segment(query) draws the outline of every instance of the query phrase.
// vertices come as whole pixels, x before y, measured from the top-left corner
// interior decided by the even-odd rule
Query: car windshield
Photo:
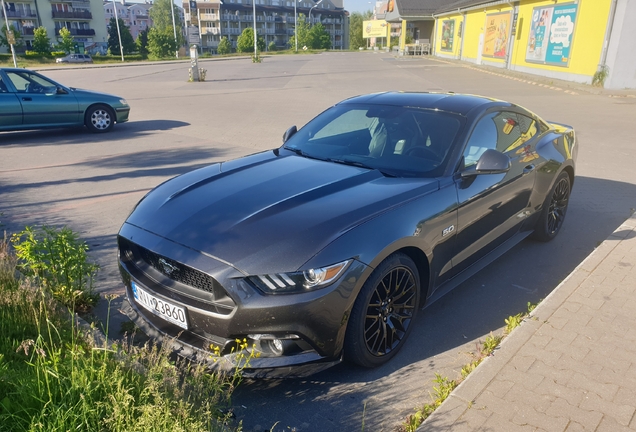
[[[441,175],[461,123],[457,116],[439,111],[416,108],[381,105],[342,104],[325,111],[302,128],[285,143],[284,148],[293,151],[302,156],[365,167],[379,170],[387,175],[402,177],[433,177]]]

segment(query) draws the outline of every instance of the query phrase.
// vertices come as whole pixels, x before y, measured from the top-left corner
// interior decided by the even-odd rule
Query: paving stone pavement
[[[486,359],[419,428],[417,432],[434,431],[580,431],[615,432],[636,431],[636,213],[609,237],[585,260],[533,311],[532,316],[506,338],[494,355]]]

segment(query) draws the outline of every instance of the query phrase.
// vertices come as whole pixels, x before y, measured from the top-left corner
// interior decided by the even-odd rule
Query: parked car
[[[64,86],[36,72],[24,69],[0,68],[0,131],[33,129],[41,128],[85,126],[92,132],[106,132],[111,130],[115,123],[122,123],[128,121],[130,108],[125,99],[117,96]]]
[[[93,63],[93,61],[90,55],[86,54],[70,54],[63,57],[59,58],[56,59],[56,63]]]
[[[484,97],[455,94],[413,93],[382,93],[351,98],[331,107],[298,130],[295,125],[284,134],[282,147],[195,170],[161,184],[142,199],[124,223],[118,235],[119,263],[128,298],[127,314],[149,336],[173,345],[179,354],[205,362],[219,353],[213,368],[232,368],[243,344],[261,353],[243,373],[254,376],[307,375],[346,359],[364,367],[380,366],[393,358],[406,341],[422,306],[440,297],[529,235],[546,242],[554,238],[562,228],[575,175],[575,161],[579,147],[572,127],[546,121],[518,105]]]

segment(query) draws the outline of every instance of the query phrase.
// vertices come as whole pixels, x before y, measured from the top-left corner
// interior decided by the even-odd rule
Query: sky
[[[374,1],[364,0],[344,0],[344,9],[351,13],[356,12],[363,12],[372,10],[375,4],[375,0]]]

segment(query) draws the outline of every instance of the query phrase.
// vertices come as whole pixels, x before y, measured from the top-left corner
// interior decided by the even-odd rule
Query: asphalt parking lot
[[[282,133],[293,124],[300,126],[322,110],[346,97],[383,90],[450,91],[480,94],[516,102],[550,120],[574,125],[580,145],[577,176],[564,229],[549,245],[524,241],[495,263],[434,304],[421,315],[406,346],[392,362],[375,370],[363,370],[344,364],[304,380],[247,381],[233,398],[235,412],[247,430],[268,430],[277,422],[276,430],[330,431],[360,430],[389,431],[428,397],[435,371],[454,378],[479,339],[503,326],[505,317],[524,311],[528,302],[535,303],[544,297],[629,216],[636,205],[636,178],[632,162],[636,159],[636,97],[611,97],[606,93],[536,78],[532,82],[459,64],[419,58],[398,59],[383,53],[330,53],[315,55],[268,57],[260,64],[252,64],[249,59],[201,62],[208,71],[206,83],[187,83],[189,62],[124,67],[51,69],[41,72],[67,85],[118,94],[128,100],[132,109],[130,123],[117,125],[111,134],[93,135],[82,129],[0,133],[0,224],[10,233],[30,224],[68,225],[88,240],[92,255],[101,266],[96,288],[102,293],[123,294],[116,264],[115,234],[134,205],[150,188],[171,177],[208,164],[280,146]],[[115,299],[113,310],[114,331],[122,320]],[[104,301],[97,314],[105,317]]]

